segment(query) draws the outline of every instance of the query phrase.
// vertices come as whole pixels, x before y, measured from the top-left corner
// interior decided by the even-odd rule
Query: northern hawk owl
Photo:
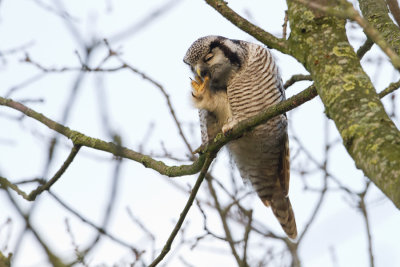
[[[198,39],[189,48],[184,58],[184,62],[190,66],[195,78],[191,81],[192,91],[192,97],[194,104],[199,110],[203,145],[212,139],[220,132],[226,133],[236,124],[285,99],[285,94],[278,69],[269,50],[259,45],[239,40],[234,40],[219,36],[207,36]],[[282,114],[255,128],[227,145],[243,179],[248,179],[265,206],[270,206],[283,229],[289,237],[296,238],[297,230],[294,215],[288,195],[290,173],[288,140],[286,115]]]

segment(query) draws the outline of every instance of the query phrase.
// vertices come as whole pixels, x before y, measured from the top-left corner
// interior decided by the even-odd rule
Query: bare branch
[[[61,177],[72,162],[75,157],[79,151],[80,147],[79,145],[74,145],[68,157],[62,166],[50,180],[29,193],[30,194],[27,194],[23,191],[18,188],[18,186],[10,182],[5,178],[4,177],[0,177],[0,183],[2,187],[7,188],[9,188],[8,187],[16,192],[20,195],[25,199],[29,201],[34,201],[38,195],[47,190],[49,190],[52,185]]]
[[[367,37],[367,38],[363,45],[359,47],[359,49],[357,51],[357,55],[360,59],[363,58],[363,57],[372,47],[374,43],[371,39]]]
[[[359,194],[359,204],[358,208],[360,209],[364,219],[367,237],[368,243],[368,251],[370,263],[370,267],[374,267],[375,266],[374,261],[373,251],[372,244],[372,240],[370,224],[368,214],[365,198],[371,183],[369,180],[366,184],[364,191]]]
[[[277,50],[283,53],[288,53],[288,50],[285,38],[280,39],[265,31],[261,28],[251,23],[247,20],[228,7],[227,2],[220,0],[206,0],[207,3],[215,9],[223,16],[235,25],[269,47]]]
[[[0,97],[0,105],[4,105],[20,111],[26,115],[42,123],[51,129],[68,138],[76,145],[79,145],[93,148],[99,150],[106,151],[118,156],[136,161],[141,163],[146,167],[152,168],[162,174],[172,177],[193,174],[199,171],[203,165],[204,161],[204,156],[200,156],[192,165],[168,166],[163,162],[155,160],[150,157],[113,143],[90,137],[87,136],[81,133],[70,129],[60,124],[29,108],[18,102]]]
[[[399,81],[391,83],[389,86],[378,94],[380,98],[382,98],[389,94],[394,92],[395,90],[399,89],[400,85],[400,79]]]
[[[146,167],[153,169],[162,174],[172,177],[187,175],[197,173],[202,167],[205,160],[204,152],[216,152],[227,143],[232,140],[240,137],[244,132],[249,131],[258,125],[267,121],[276,116],[299,106],[315,97],[317,94],[314,85],[310,87],[298,94],[269,108],[255,116],[239,123],[233,128],[229,135],[225,136],[221,133],[203,150],[199,158],[190,165],[173,166],[169,166],[148,156],[110,142],[106,142],[96,138],[89,137],[77,131],[72,130],[50,119],[18,102],[0,97],[0,105],[7,106],[17,110],[34,119],[42,123],[51,129],[70,139],[74,145],[84,146],[108,152],[118,156],[136,161],[141,163]]]
[[[395,20],[398,26],[400,26],[400,10],[399,5],[397,0],[386,0],[387,6],[388,4],[389,9]]]
[[[285,39],[286,41],[287,37],[287,31],[288,17],[288,13],[286,9],[285,12],[284,22],[282,26],[283,30],[282,28],[282,39]]]
[[[213,154],[207,153],[204,164],[194,186],[186,204],[183,210],[180,215],[179,219],[169,237],[161,252],[148,267],[153,267],[160,263],[165,256],[170,251],[172,243],[180,229],[194,201],[201,184],[203,181],[212,162],[216,155],[217,154]]]
[[[238,253],[235,247],[235,241],[234,241],[232,236],[231,231],[228,225],[226,215],[227,217],[227,211],[221,207],[215,190],[213,186],[211,176],[207,177],[207,182],[209,190],[209,191],[214,201],[215,209],[217,210],[225,233],[226,239],[228,243],[231,250],[231,252],[235,259],[239,267],[240,266],[248,266],[246,262],[244,257],[243,261],[238,254]]]
[[[400,56],[396,54],[393,50],[388,44],[380,33],[363,18],[360,15],[354,8],[351,3],[345,1],[341,1],[341,10],[338,10],[331,6],[322,5],[314,1],[304,0],[294,0],[300,3],[304,4],[311,8],[324,12],[327,14],[335,16],[346,19],[350,19],[358,23],[362,27],[364,31],[372,41],[378,45],[382,50],[390,59],[394,67],[398,70],[400,70]]]
[[[28,195],[28,199],[26,200],[32,201],[36,199],[37,195],[41,194],[44,190],[49,190],[52,185],[61,177],[70,165],[78,153],[81,146],[77,145],[74,145],[68,157],[62,166],[50,180],[44,184],[40,186],[35,190],[34,190]]]
[[[294,75],[288,80],[287,80],[283,86],[284,89],[286,89],[291,86],[295,83],[299,81],[312,81],[312,79],[311,75],[297,74],[298,75]]]
[[[78,218],[84,223],[95,229],[100,233],[106,236],[115,242],[122,246],[126,247],[135,252],[139,254],[143,253],[143,251],[141,252],[131,245],[120,239],[111,234],[101,227],[97,225],[93,222],[86,218],[64,202],[64,201],[59,198],[54,192],[50,191],[49,190],[49,194],[64,208]]]
[[[67,266],[62,262],[60,258],[55,255],[48,246],[38,233],[35,228],[31,225],[29,215],[24,213],[21,208],[16,202],[11,195],[8,189],[5,190],[10,201],[11,202],[18,213],[23,219],[24,220],[26,229],[28,229],[32,232],[34,236],[45,252],[49,260],[53,266],[58,267],[63,267]]]

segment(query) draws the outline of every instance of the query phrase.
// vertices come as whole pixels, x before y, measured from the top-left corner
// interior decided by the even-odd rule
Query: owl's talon
[[[227,122],[227,123],[223,125],[222,130],[222,132],[225,136],[230,134],[233,128],[237,123],[237,121],[233,119],[231,119],[231,120]]]
[[[191,79],[191,85],[193,89],[192,94],[193,97],[197,97],[203,94],[205,90],[207,84],[209,80],[210,79],[206,76],[204,79],[204,80],[199,76],[196,75],[195,78],[195,80]]]
[[[222,131],[224,135],[224,136],[228,136],[232,131],[232,127],[231,129],[222,129]]]

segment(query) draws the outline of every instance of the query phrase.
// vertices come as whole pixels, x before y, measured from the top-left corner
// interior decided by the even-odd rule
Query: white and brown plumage
[[[195,79],[191,82],[193,89],[192,93],[194,105],[199,109],[203,145],[213,139],[218,132],[227,132],[238,122],[255,115],[260,111],[285,99],[281,79],[273,58],[267,49],[259,45],[243,41],[229,39],[219,36],[206,36],[195,41],[188,50],[183,61],[190,66],[195,75]],[[290,171],[289,164],[289,153],[286,115],[282,114],[257,127],[240,138],[229,143],[228,147],[235,160],[242,178],[249,180],[264,204],[271,207],[286,234],[292,238],[296,238],[297,230],[294,216],[288,195]]]

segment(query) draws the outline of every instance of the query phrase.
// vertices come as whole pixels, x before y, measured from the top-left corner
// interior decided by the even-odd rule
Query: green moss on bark
[[[364,16],[372,26],[374,26],[382,35],[385,40],[394,50],[398,54],[400,54],[400,30],[398,26],[393,22],[388,13],[389,12],[387,8],[385,0],[359,0],[360,8]]]
[[[400,208],[400,133],[387,115],[379,98],[369,78],[363,70],[356,54],[347,39],[345,27],[345,20],[335,17],[302,15],[311,12],[308,8],[295,1],[288,0],[289,14],[289,19],[292,31],[289,40],[289,50],[307,69],[313,77],[318,93],[326,108],[326,113],[335,123],[342,137],[345,147],[354,160],[357,167],[363,170],[364,174],[369,178]]]

